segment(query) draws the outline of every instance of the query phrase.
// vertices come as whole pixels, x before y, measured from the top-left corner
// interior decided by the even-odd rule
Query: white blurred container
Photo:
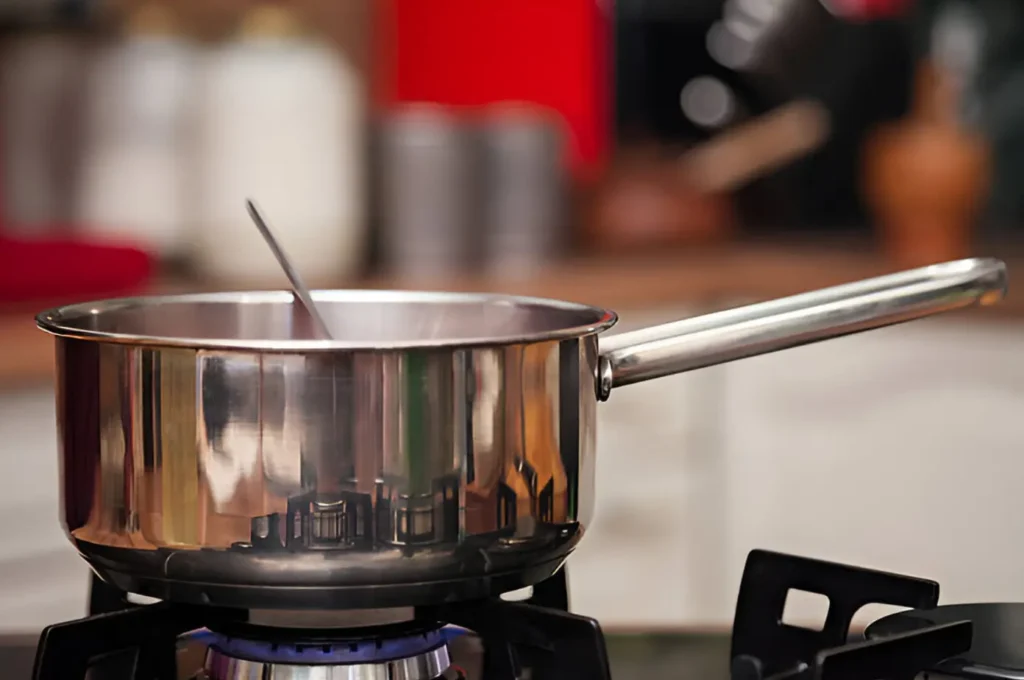
[[[81,230],[104,237],[134,242],[163,258],[181,257],[188,245],[191,198],[189,156],[191,133],[190,121],[200,60],[195,45],[177,32],[173,14],[166,4],[155,2],[142,6],[129,20],[123,40],[103,49],[97,56],[90,73],[83,158],[76,203],[76,219]]]
[[[281,270],[248,217],[243,202],[252,196],[266,212],[286,253],[310,285],[332,283],[356,274],[364,252],[365,218],[364,155],[364,94],[358,73],[333,49],[304,35],[295,16],[284,6],[259,5],[246,16],[239,37],[210,54],[198,100],[196,174],[198,186],[193,256],[198,272],[212,279],[242,283],[264,283],[281,278]]]
[[[2,177],[5,227],[20,233],[38,233],[67,221],[70,216],[78,135],[76,122],[86,48],[78,37],[57,30],[28,34],[15,38],[5,45],[0,57],[0,154],[3,160]]]

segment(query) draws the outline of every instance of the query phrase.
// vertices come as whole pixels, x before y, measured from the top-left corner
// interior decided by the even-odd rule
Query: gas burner
[[[904,634],[961,620],[970,620],[974,627],[973,642],[970,649],[938,663],[931,669],[933,677],[944,676],[975,680],[1019,680],[1024,677],[1024,603],[982,603],[978,604],[946,605],[924,610],[918,609],[901,612],[883,618],[871,624],[866,631],[868,638],[887,638],[893,635]]]
[[[306,678],[310,680],[400,678],[404,680],[435,680],[448,670],[450,663],[446,632],[439,623],[424,625],[332,631],[318,629],[281,631],[257,626],[227,626],[234,629],[231,634],[210,631],[202,680],[244,680],[269,677]]]
[[[518,680],[526,676],[539,680],[611,680],[603,635],[597,621],[569,613],[564,570],[533,588],[533,595],[527,602],[508,602],[498,598],[455,603],[438,607],[337,612],[252,612],[161,602],[140,606],[129,605],[124,594],[94,578],[90,617],[48,627],[40,637],[32,680],[235,680],[272,677],[311,680],[400,678],[404,680]],[[393,622],[411,613],[411,620]]]

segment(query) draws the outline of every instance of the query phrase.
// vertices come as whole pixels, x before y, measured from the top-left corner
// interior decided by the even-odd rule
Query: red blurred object
[[[610,47],[611,26],[605,3],[594,0],[519,0],[499,2],[491,0],[391,0],[378,10],[376,33],[377,55],[376,94],[381,105],[426,101],[463,108],[510,101],[540,105],[559,112],[570,130],[569,164],[574,173],[590,174],[600,168],[610,142],[611,94]]]
[[[914,0],[824,0],[831,9],[841,16],[859,20],[871,20],[898,17],[907,13],[914,4]]]
[[[154,259],[144,251],[130,246],[103,245],[70,238],[20,239],[0,235],[0,304],[12,304],[42,301],[47,302],[127,294],[136,292],[150,282],[155,268]]]

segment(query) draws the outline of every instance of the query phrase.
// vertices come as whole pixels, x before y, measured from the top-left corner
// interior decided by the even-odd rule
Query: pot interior
[[[545,341],[594,333],[612,325],[617,317],[608,310],[560,301],[499,295],[415,292],[328,290],[313,292],[314,301],[334,336],[328,341],[317,338],[306,312],[288,291],[246,292],[128,298],[72,305],[43,312],[36,318],[42,329],[60,336],[172,346],[213,347],[262,350],[383,349],[501,344]]]

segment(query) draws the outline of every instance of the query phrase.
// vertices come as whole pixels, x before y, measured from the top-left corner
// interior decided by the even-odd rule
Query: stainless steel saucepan
[[[312,294],[334,337],[319,340],[286,291],[133,298],[67,306],[38,315],[39,327],[57,336],[58,402],[65,528],[77,548],[101,577],[129,591],[165,599],[262,609],[408,606],[479,597],[535,583],[555,573],[584,533],[593,515],[596,408],[619,386],[1000,299],[1006,288],[1005,266],[997,260],[970,258],[618,335],[598,343],[598,334],[617,320],[613,312],[566,302],[492,295],[332,290]]]

